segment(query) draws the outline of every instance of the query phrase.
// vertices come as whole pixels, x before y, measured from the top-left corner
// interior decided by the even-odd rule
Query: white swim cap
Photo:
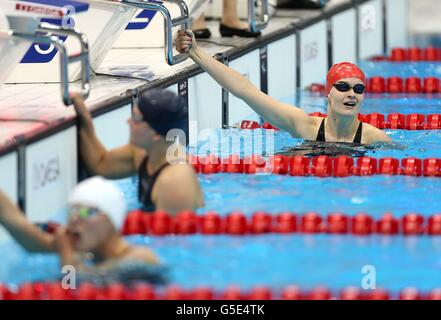
[[[114,183],[99,176],[95,176],[81,182],[74,188],[69,197],[68,202],[69,206],[76,205],[80,205],[89,206],[98,209],[108,216],[112,222],[116,230],[121,231],[126,214],[126,204],[121,192]]]

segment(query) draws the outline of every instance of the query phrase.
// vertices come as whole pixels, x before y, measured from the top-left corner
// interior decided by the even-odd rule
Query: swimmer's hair
[[[68,206],[85,206],[98,209],[104,214],[107,215],[117,231],[121,232],[126,215],[126,204],[122,193],[116,185],[111,181],[99,176],[94,176],[96,177],[89,178],[77,184],[70,194],[68,200]]]
[[[188,120],[188,109],[181,101],[177,94],[169,90],[157,89],[152,89],[142,92],[138,99],[138,107],[143,116],[143,119],[159,134],[165,137],[169,130],[176,129],[185,130]]]

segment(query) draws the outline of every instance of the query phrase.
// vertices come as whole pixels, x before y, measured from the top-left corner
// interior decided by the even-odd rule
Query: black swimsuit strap
[[[154,204],[151,197],[154,185],[158,177],[164,168],[168,166],[170,163],[165,163],[157,170],[151,175],[148,174],[147,170],[148,156],[146,156],[142,162],[138,174],[139,178],[138,199],[143,203],[145,210],[154,210],[155,205]]]
[[[364,124],[360,121],[357,131],[354,138],[353,143],[361,144],[362,134],[362,126]]]
[[[325,117],[322,121],[317,134],[316,141],[325,142],[326,142],[325,131]],[[353,143],[361,144],[362,134],[362,122],[360,122],[356,133],[354,138]]]
[[[326,141],[325,134],[325,117],[322,121],[320,126],[318,132],[316,139],[316,141],[324,142]]]

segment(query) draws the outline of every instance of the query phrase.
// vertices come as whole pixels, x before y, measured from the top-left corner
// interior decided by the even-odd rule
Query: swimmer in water
[[[139,180],[138,197],[145,211],[163,210],[173,215],[184,210],[194,210],[204,206],[204,199],[198,179],[192,166],[185,161],[186,155],[184,146],[180,144],[176,146],[175,142],[166,140],[167,133],[174,129],[184,129],[187,121],[187,109],[180,104],[177,95],[170,91],[166,90],[151,89],[141,94],[138,100],[138,104],[134,106],[132,117],[128,121],[130,128],[130,140],[128,144],[108,151],[99,140],[95,132],[91,115],[87,109],[82,98],[76,94],[72,98],[79,120],[80,153],[89,173],[103,176],[112,179],[118,179],[138,175]],[[169,154],[176,154],[175,159],[168,159]]]
[[[324,118],[308,115],[300,108],[279,102],[259,90],[244,76],[213,58],[198,46],[193,34],[190,30],[185,31],[179,30],[175,48],[182,53],[189,53],[190,58],[208,73],[224,88],[245,102],[264,119],[273,125],[286,131],[296,138],[301,138],[311,141],[334,142],[343,142],[361,144],[369,144],[392,141],[385,132],[369,124],[360,122],[357,117],[364,99],[366,77],[363,72],[355,65],[348,62],[344,62],[333,65],[327,74],[327,97],[328,103],[327,112],[328,116]]]
[[[120,269],[124,265],[132,265],[143,266],[144,274],[139,280],[152,280],[152,269],[160,267],[158,259],[152,251],[144,246],[135,246],[128,243],[120,234],[126,214],[126,206],[120,190],[112,182],[100,177],[93,177],[80,182],[72,191],[68,200],[68,221],[66,226],[58,226],[54,234],[45,232],[27,220],[24,213],[11,202],[5,194],[0,191],[0,222],[18,243],[29,252],[40,253],[58,253],[61,266],[70,265],[74,267],[78,276],[92,282],[96,282],[107,274],[112,275],[112,269]],[[89,254],[89,260],[83,258]]]

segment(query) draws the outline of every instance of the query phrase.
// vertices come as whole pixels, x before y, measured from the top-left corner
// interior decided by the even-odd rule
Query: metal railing
[[[260,15],[257,14],[255,6],[255,1],[257,0],[248,0],[248,22],[250,31],[255,32],[257,32],[264,29],[267,25],[269,21],[269,11],[268,0],[259,0],[261,4],[261,10]]]
[[[186,4],[183,0],[166,0],[179,6],[180,11],[181,15],[173,19],[168,9],[160,3],[142,0],[122,0],[121,3],[143,9],[158,11],[161,13],[164,18],[164,38],[165,44],[164,48],[165,52],[165,59],[169,65],[174,65],[178,63],[182,62],[188,58],[188,53],[180,53],[176,55],[173,55],[173,36],[172,32],[173,27],[181,26],[181,30],[187,30],[189,27],[189,19],[188,8]]]
[[[46,23],[41,23],[37,31],[41,32],[45,32],[58,35],[71,36],[75,37],[79,41],[81,49],[79,53],[68,56],[64,45],[62,50],[59,50],[60,54],[60,73],[62,81],[62,89],[63,101],[66,106],[72,104],[69,94],[69,87],[68,67],[70,63],[81,62],[81,94],[85,100],[89,96],[90,90],[90,76],[91,72],[90,68],[88,39],[84,34],[75,29],[67,29]]]
[[[39,35],[32,33],[21,32],[13,30],[4,31],[0,31],[0,37],[7,38],[5,37],[16,38],[26,40],[36,43],[53,45],[57,49],[60,54],[60,63],[61,93],[63,103],[67,106],[71,105],[72,101],[70,97],[69,84],[69,72],[68,67],[70,63],[81,61],[81,80],[82,82],[81,93],[84,99],[88,97],[90,90],[90,72],[89,59],[88,42],[86,37],[78,31],[70,29],[65,29],[45,23],[42,23],[36,31],[43,32],[49,32],[53,34],[64,35],[70,35],[75,37],[81,42],[81,52],[68,57],[66,48],[63,41],[52,35]]]

